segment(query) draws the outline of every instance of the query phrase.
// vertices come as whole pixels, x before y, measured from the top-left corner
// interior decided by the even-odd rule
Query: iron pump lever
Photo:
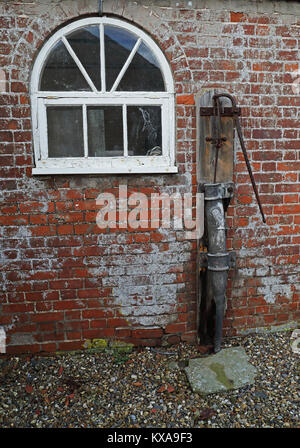
[[[253,174],[247,153],[243,137],[240,123],[239,118],[238,108],[237,108],[235,99],[231,95],[226,93],[216,94],[213,97],[214,107],[217,112],[219,117],[219,122],[221,120],[220,115],[220,103],[219,98],[224,97],[228,98],[231,101],[234,121],[237,131],[240,143],[246,164],[251,181],[252,185],[256,198],[259,207],[263,222],[266,223],[266,221],[262,206]],[[217,146],[216,158],[215,169],[216,174],[216,168],[218,160],[218,154],[219,146]]]

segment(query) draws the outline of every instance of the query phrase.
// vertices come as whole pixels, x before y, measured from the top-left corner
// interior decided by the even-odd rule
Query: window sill
[[[178,173],[178,168],[175,166],[148,167],[140,166],[140,167],[129,168],[129,167],[112,168],[109,170],[93,168],[63,168],[42,168],[37,167],[32,169],[32,175],[55,175],[90,174],[153,174],[157,174]]]

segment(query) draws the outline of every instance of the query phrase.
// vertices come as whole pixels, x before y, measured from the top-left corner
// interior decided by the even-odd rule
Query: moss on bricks
[[[130,343],[128,343],[121,341],[108,341],[104,339],[93,339],[91,340],[89,339],[84,342],[83,347],[86,351],[91,352],[100,352],[125,353],[131,353],[133,350],[134,345]]]

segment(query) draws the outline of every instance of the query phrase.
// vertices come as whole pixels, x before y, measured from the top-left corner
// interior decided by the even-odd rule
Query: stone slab
[[[255,367],[248,362],[248,357],[243,347],[234,347],[221,350],[216,354],[201,358],[190,359],[189,364],[185,369],[189,381],[193,392],[205,395],[213,393],[217,393],[240,388],[254,383],[257,371]]]

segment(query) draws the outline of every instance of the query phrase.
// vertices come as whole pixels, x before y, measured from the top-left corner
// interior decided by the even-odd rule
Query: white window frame
[[[164,55],[158,46],[148,35],[138,28],[122,20],[105,17],[93,17],[76,21],[60,29],[44,44],[37,57],[33,67],[31,82],[31,96],[34,152],[35,156],[35,166],[32,171],[33,175],[66,174],[137,173],[174,173],[178,172],[175,162],[175,100],[173,76],[169,65]],[[62,39],[67,47],[69,45],[65,36],[78,29],[93,25],[99,25],[100,35],[101,83],[102,91],[97,90],[75,54],[78,67],[92,89],[92,92],[80,91],[40,91],[39,87],[42,70],[46,60],[56,43]],[[124,156],[118,157],[88,157],[87,125],[86,108],[92,105],[105,105],[122,106],[123,112]],[[82,106],[83,118],[84,150],[84,157],[48,158],[47,116],[46,107],[51,106]],[[128,156],[126,107],[131,105],[146,106],[161,106],[162,116],[162,156]],[[117,85],[133,57],[138,46],[142,41],[150,48],[159,62],[165,85],[166,92],[122,92],[116,91]],[[135,34],[138,40],[136,45],[122,69],[111,91],[107,92],[105,78],[104,24],[120,27]],[[74,51],[69,48],[69,52]]]

